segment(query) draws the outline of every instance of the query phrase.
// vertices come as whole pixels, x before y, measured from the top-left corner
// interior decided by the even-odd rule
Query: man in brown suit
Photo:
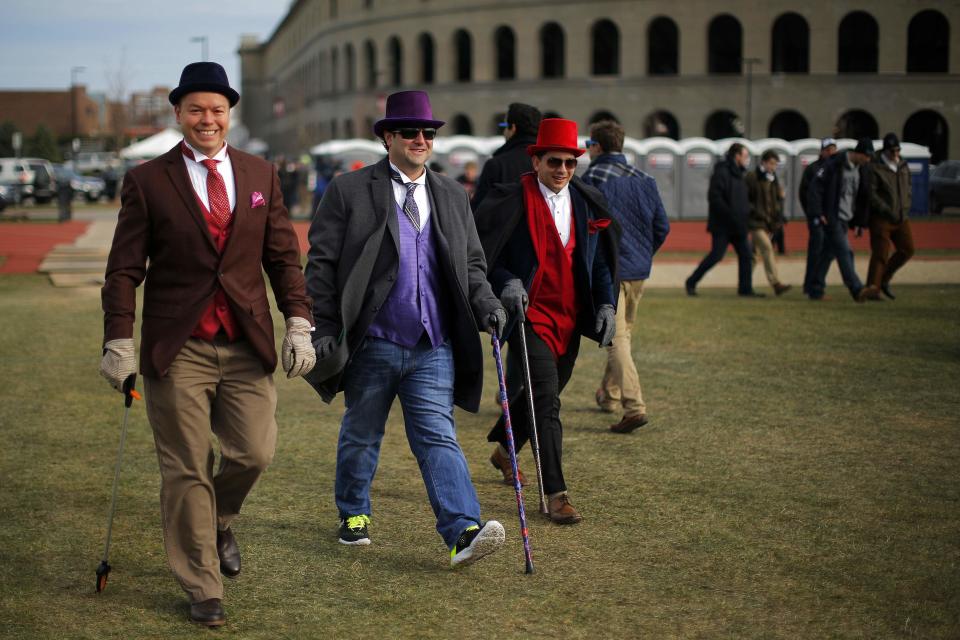
[[[161,474],[161,504],[165,546],[171,568],[191,601],[191,620],[205,626],[220,626],[225,620],[222,606],[223,588],[220,572],[232,578],[240,572],[240,552],[230,527],[249,491],[273,457],[276,439],[274,371],[277,363],[273,325],[263,275],[266,271],[287,328],[281,351],[283,369],[290,378],[312,370],[316,357],[310,338],[312,315],[300,263],[299,245],[283,203],[277,173],[268,162],[226,146],[230,110],[239,100],[220,64],[204,62],[189,64],[169,97],[185,139],[165,154],[128,172],[123,182],[122,203],[102,290],[105,330],[101,373],[118,391],[136,369],[133,339],[137,287],[145,280],[140,352],[147,413],[154,435]],[[210,430],[219,438],[222,459],[215,475]]]

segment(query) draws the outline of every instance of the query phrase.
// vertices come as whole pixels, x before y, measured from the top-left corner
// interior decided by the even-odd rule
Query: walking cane
[[[517,329],[521,339],[521,352],[530,422],[531,448],[534,459],[537,478],[540,504],[540,512],[545,515],[549,514],[544,493],[535,413],[528,354],[522,315],[519,319],[520,324]]]
[[[509,455],[513,472],[514,486],[520,523],[525,559],[525,573],[532,574],[534,570],[522,494],[522,490],[519,477],[515,446],[511,422],[502,362],[499,337],[494,329],[492,342],[498,377],[500,401],[503,415]]]
[[[108,518],[106,539],[103,557],[96,571],[96,592],[100,594],[106,587],[108,576],[111,568],[108,562],[108,558],[111,541],[112,526],[116,505],[119,476],[123,451],[127,430],[127,421],[131,405],[134,399],[141,399],[140,395],[135,389],[136,373],[129,376],[123,383],[122,390],[124,397],[124,411],[121,426],[121,432],[113,482],[111,504]]]

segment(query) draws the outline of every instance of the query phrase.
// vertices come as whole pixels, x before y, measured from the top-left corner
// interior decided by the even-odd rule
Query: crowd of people
[[[594,123],[582,148],[575,121],[543,117],[533,105],[510,104],[503,128],[505,141],[478,175],[472,166],[457,180],[430,169],[433,141],[444,121],[435,117],[424,91],[401,91],[386,97],[386,115],[373,126],[388,155],[376,164],[337,174],[323,184],[309,230],[306,269],[301,268],[298,240],[289,219],[291,173],[226,145],[230,109],[240,100],[220,64],[205,62],[187,65],[170,97],[184,140],[167,153],[128,172],[103,290],[104,340],[100,372],[118,391],[127,392],[138,368],[133,339],[137,287],[144,285],[139,367],[161,472],[161,508],[165,549],[174,574],[190,600],[190,620],[209,627],[225,624],[223,577],[241,573],[240,547],[231,527],[252,487],[273,458],[276,440],[274,371],[278,362],[263,270],[286,322],[279,362],[287,378],[303,376],[326,403],[343,393],[333,495],[339,518],[338,541],[347,546],[370,545],[373,516],[371,491],[390,407],[399,399],[405,431],[452,567],[471,564],[502,547],[506,534],[500,522],[485,519],[456,431],[454,407],[478,412],[485,359],[481,331],[510,346],[507,358],[513,439],[502,416],[490,427],[491,463],[507,484],[528,481],[510,459],[535,434],[539,443],[538,474],[549,520],[561,526],[580,522],[563,469],[563,428],[560,395],[571,378],[583,337],[607,349],[607,363],[595,395],[599,410],[620,415],[608,430],[623,435],[649,423],[633,354],[632,328],[655,255],[671,229],[654,179],[630,164],[623,152],[624,129],[613,120]],[[895,138],[888,138],[865,178],[865,144],[831,159],[825,140],[823,159],[811,169],[805,210],[820,234],[811,236],[812,261],[805,293],[822,300],[825,270],[835,255],[852,294],[860,300],[879,287],[890,297],[889,279],[912,252],[904,197]],[[687,283],[688,294],[731,242],[740,257],[740,295],[755,295],[750,280],[754,246],[778,296],[790,288],[779,281],[771,238],[781,223],[782,192],[775,178],[776,154],[765,154],[756,170],[747,174],[748,152],[735,144],[710,181],[710,227],[714,248]],[[844,235],[862,203],[878,213],[870,232],[897,245],[897,254],[873,260],[866,287],[857,281]],[[215,472],[210,431],[219,439],[221,460]],[[584,152],[592,159],[582,179],[574,174]]]

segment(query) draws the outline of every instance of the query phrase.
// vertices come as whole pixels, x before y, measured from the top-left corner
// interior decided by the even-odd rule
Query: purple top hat
[[[408,126],[423,128],[438,128],[444,125],[444,121],[434,120],[428,94],[423,91],[414,90],[393,93],[387,97],[385,117],[375,123],[373,130],[376,136],[382,138],[383,131]]]
[[[169,102],[176,106],[184,95],[194,92],[207,92],[218,93],[226,97],[231,107],[235,106],[240,98],[239,94],[229,86],[226,72],[222,66],[213,62],[196,62],[187,65],[182,72],[179,85],[169,93]]]

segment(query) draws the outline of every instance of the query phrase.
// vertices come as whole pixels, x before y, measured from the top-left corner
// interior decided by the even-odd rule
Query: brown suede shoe
[[[858,303],[863,303],[868,300],[877,301],[882,301],[879,290],[876,286],[863,286],[854,299]]]
[[[645,425],[649,422],[644,414],[633,416],[625,416],[620,422],[610,426],[610,431],[617,433],[629,433],[640,427]]]
[[[785,293],[791,289],[792,285],[785,284],[781,283],[774,284],[774,289],[775,295],[779,296]]]
[[[215,627],[225,625],[225,613],[220,599],[213,598],[207,600],[190,604],[190,615],[191,621],[197,624],[209,627]]]
[[[514,481],[511,462],[508,456],[503,456],[500,452],[499,447],[495,447],[490,459],[491,464],[503,474],[503,484],[513,486]],[[527,483],[524,475],[518,465],[518,473],[521,485],[525,486]]]
[[[549,500],[548,507],[548,514],[550,519],[557,524],[574,524],[581,521],[582,517],[570,503],[568,495],[564,493],[556,497]]]

